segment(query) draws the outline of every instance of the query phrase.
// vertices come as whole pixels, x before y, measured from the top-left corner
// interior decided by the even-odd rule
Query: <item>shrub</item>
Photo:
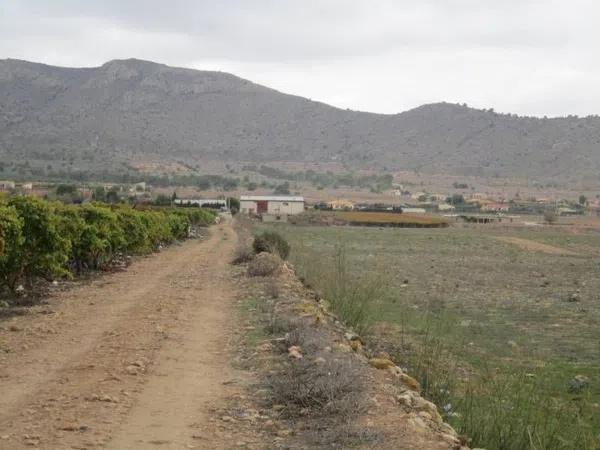
[[[216,214],[214,211],[208,209],[200,208],[180,208],[173,210],[176,213],[185,216],[189,221],[191,225],[196,226],[207,226],[215,222]]]
[[[253,250],[246,242],[238,244],[236,248],[233,261],[231,262],[234,264],[241,264],[249,262],[253,259],[255,255]]]
[[[82,241],[87,225],[81,213],[81,207],[70,205],[60,205],[55,209],[58,219],[57,227],[61,236],[69,241],[68,265],[71,272],[80,273],[84,268],[85,261]]]
[[[21,250],[24,240],[22,233],[23,222],[18,216],[15,208],[0,205],[0,283],[14,289],[20,269],[21,257]]]
[[[21,244],[13,248],[16,266],[12,268],[17,271],[9,275],[8,288],[14,289],[18,281],[24,276],[32,277],[37,276],[48,277],[66,274],[65,264],[68,258],[70,242],[59,234],[57,227],[59,221],[49,202],[30,197],[16,197],[9,200],[9,205],[13,207],[22,221],[22,235],[23,239]]]
[[[74,250],[74,252],[80,260],[78,261],[79,265],[95,269],[99,269],[111,260],[116,252],[125,247],[126,241],[123,230],[120,225],[117,214],[113,212],[110,208],[98,205],[87,205],[82,207],[80,213],[86,223],[81,237],[80,248]]]
[[[144,215],[142,216],[142,220],[145,224],[148,230],[148,238],[153,250],[156,250],[162,244],[170,243],[171,237],[171,229],[165,218],[165,213],[158,211],[144,211]]]
[[[127,206],[124,206],[119,208],[115,209],[119,225],[123,231],[124,239],[124,249],[126,253],[134,254],[137,253],[142,254],[147,253],[152,250],[153,246],[149,238],[148,227],[142,216],[144,214]]]
[[[283,259],[287,259],[290,252],[290,245],[279,233],[271,231],[266,231],[254,238],[253,246],[255,253],[267,252],[279,255]]]
[[[160,244],[186,238],[191,225],[207,225],[214,222],[214,213],[198,208],[186,211],[170,208],[152,210],[137,210],[125,205],[109,205],[96,203],[83,206],[67,205],[29,197],[13,197],[7,201],[0,199],[0,284],[14,290],[21,279],[28,281],[36,277],[70,276],[86,269],[99,269],[109,263],[119,254],[144,254],[158,248]]]
[[[338,415],[344,417],[351,416],[361,409],[361,401],[364,394],[360,386],[361,375],[356,362],[350,359],[330,359],[320,364],[308,359],[301,359],[290,364],[283,373],[271,380],[274,399],[277,403],[286,405],[285,414],[289,417],[304,415],[307,409],[311,417]]]
[[[190,221],[187,215],[183,215],[176,212],[167,213],[167,219],[171,232],[171,238],[169,242],[171,242],[176,239],[183,239],[187,237],[190,224]]]
[[[284,413],[287,417],[306,416],[314,418],[334,416],[344,420],[358,413],[364,408],[365,382],[364,368],[358,360],[349,354],[334,355],[328,352],[320,353],[329,343],[329,336],[319,329],[300,322],[287,325],[292,327],[286,334],[286,349],[290,346],[299,346],[308,357],[292,361],[282,369],[280,373],[270,378],[274,403],[286,405]],[[318,362],[314,357],[322,355],[322,360]]]
[[[269,253],[263,252],[265,253],[259,253],[250,263],[248,267],[248,276],[261,276],[265,277],[273,274],[281,267],[282,261],[278,256]]]

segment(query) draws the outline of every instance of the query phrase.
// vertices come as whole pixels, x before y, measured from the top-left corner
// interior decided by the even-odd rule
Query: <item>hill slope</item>
[[[574,179],[596,174],[600,168],[600,117],[543,119],[515,117],[444,103],[427,105],[396,115],[384,115],[343,110],[299,97],[284,94],[225,73],[175,68],[139,60],[115,60],[96,68],[61,68],[15,60],[1,60],[0,65],[0,156],[3,161],[27,161],[42,166],[60,163],[80,168],[110,169],[131,161],[158,160],[166,162],[178,160],[195,165],[207,160],[270,162],[275,161],[341,161],[352,167],[383,167],[435,173]]]

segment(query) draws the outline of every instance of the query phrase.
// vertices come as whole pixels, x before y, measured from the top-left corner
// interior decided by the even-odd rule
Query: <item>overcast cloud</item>
[[[246,0],[168,0],[2,0],[0,4],[0,58],[15,58],[66,66],[97,66],[111,59],[134,57],[184,67],[226,71],[282,91],[303,96],[345,108],[388,113],[395,113],[430,102],[447,101],[527,115],[600,114],[600,3],[590,0],[380,0],[374,1],[342,0]]]

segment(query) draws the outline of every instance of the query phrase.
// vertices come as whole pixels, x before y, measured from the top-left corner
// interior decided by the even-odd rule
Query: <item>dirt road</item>
[[[0,322],[0,449],[41,448],[46,449],[83,448],[133,449],[230,448],[231,436],[222,437],[209,413],[239,391],[247,375],[235,371],[230,364],[230,341],[235,325],[232,312],[235,289],[228,276],[228,263],[235,244],[235,234],[229,224],[213,228],[210,239],[190,241],[136,262],[126,271],[104,276],[88,284],[78,286],[53,296],[48,305],[33,308],[31,314]]]
[[[524,250],[532,251],[536,251],[553,255],[562,256],[578,256],[578,254],[570,250],[527,239],[505,236],[496,236],[495,239],[517,246]]]

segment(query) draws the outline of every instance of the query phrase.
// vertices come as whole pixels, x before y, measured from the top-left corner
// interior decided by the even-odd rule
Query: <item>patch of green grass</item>
[[[446,417],[458,430],[471,438],[471,445],[494,449],[600,449],[600,294],[599,259],[589,252],[578,256],[558,256],[524,250],[493,238],[504,234],[576,250],[596,247],[599,234],[591,232],[575,236],[558,227],[541,231],[526,229],[454,228],[435,230],[415,229],[379,229],[351,227],[304,227],[282,226],[277,228],[292,244],[291,259],[308,282],[330,301],[337,295],[331,288],[338,268],[340,241],[344,248],[343,278],[360,284],[362,280],[378,280],[377,295],[367,292],[356,303],[378,303],[370,312],[369,324],[376,322],[387,324],[386,332],[377,335],[397,361],[419,379],[427,396],[445,410]],[[569,382],[575,375],[586,375],[591,384],[580,393],[569,392]],[[573,292],[580,296],[580,302],[568,302]]]
[[[240,301],[239,305],[240,311],[243,317],[248,319],[253,328],[247,330],[245,334],[245,343],[249,348],[253,348],[263,341],[268,338],[268,334],[261,319],[260,308],[262,307],[263,301],[255,297],[249,297]]]

